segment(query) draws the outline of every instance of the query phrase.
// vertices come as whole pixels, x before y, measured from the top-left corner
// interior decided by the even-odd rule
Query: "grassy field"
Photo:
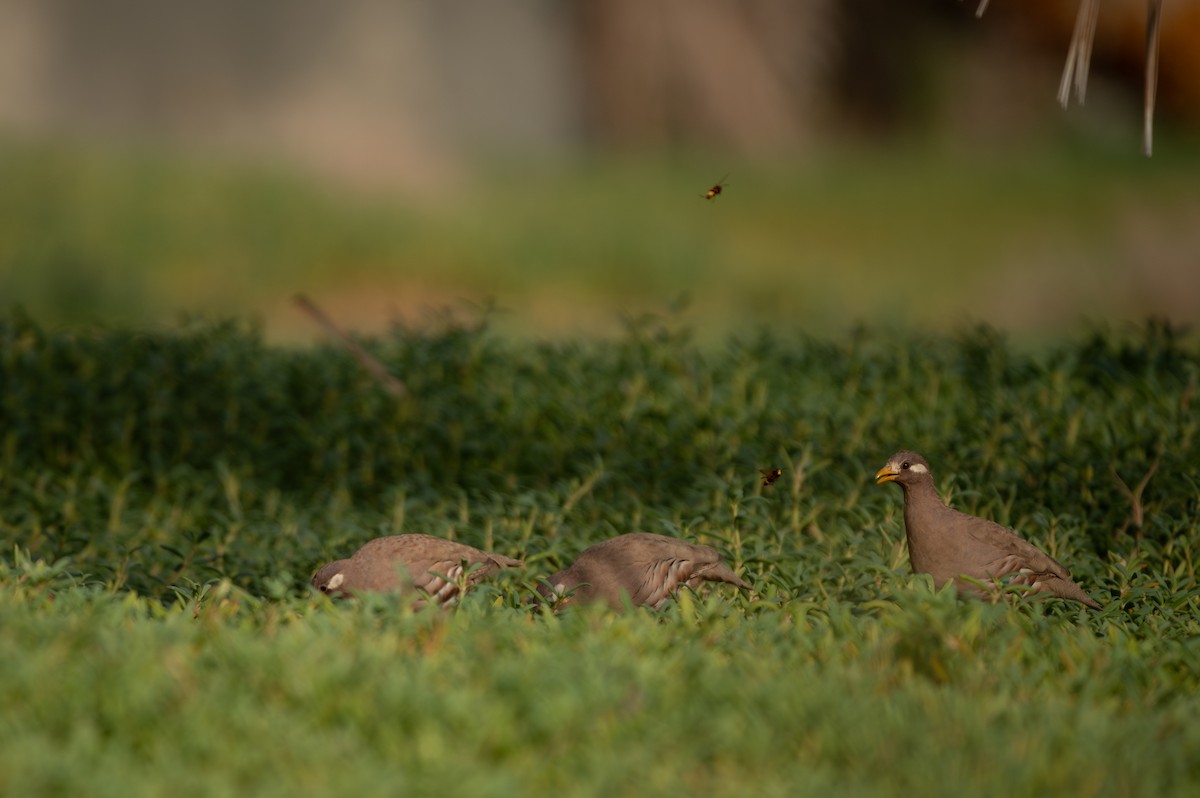
[[[1194,567],[1200,556],[1199,343],[1164,323],[1083,331],[1031,350],[981,326],[933,336],[861,328],[839,336],[782,335],[768,328],[702,344],[677,317],[635,319],[615,338],[536,342],[494,334],[486,317],[395,330],[366,344],[410,388],[407,400],[392,399],[337,348],[277,348],[245,322],[59,329],[14,312],[0,319],[0,790],[4,795],[651,795],[682,790],[722,795],[1194,795],[1200,782],[1200,598]],[[908,572],[899,490],[871,483],[876,468],[902,446],[928,455],[939,487],[955,506],[1010,524],[1063,561],[1106,609],[1096,614],[1059,601],[962,602]],[[686,593],[660,613],[580,609],[549,618],[526,605],[532,586],[593,541],[635,528],[717,545],[758,594]],[[524,558],[527,566],[475,591],[455,610],[414,612],[388,596],[333,605],[305,587],[315,567],[380,534],[429,531]],[[764,490],[757,468],[781,466],[784,477]],[[1154,472],[1135,502],[1121,491]]]

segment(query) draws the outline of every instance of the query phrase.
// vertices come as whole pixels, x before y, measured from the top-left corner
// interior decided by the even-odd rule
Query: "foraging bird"
[[[735,575],[713,548],[655,534],[638,532],[626,534],[593,545],[583,551],[570,567],[554,575],[548,580],[553,592],[545,585],[539,586],[539,593],[548,598],[570,593],[565,602],[588,602],[603,600],[616,609],[623,608],[623,595],[635,606],[648,606],[659,610],[683,585],[695,589],[702,581],[723,582],[751,591],[751,586]]]
[[[937,588],[953,579],[959,592],[987,596],[987,592],[971,581],[986,582],[1001,580],[1010,584],[1027,585],[1033,590],[1076,601],[1096,610],[1103,608],[1074,582],[1064,566],[1012,531],[994,522],[957,511],[945,505],[937,493],[928,462],[916,452],[903,451],[894,454],[875,476],[877,484],[894,481],[903,488],[905,504],[904,517],[911,564],[914,571],[931,575]]]
[[[323,593],[342,596],[363,592],[389,592],[411,587],[423,592],[440,606],[456,600],[459,591],[459,582],[465,570],[478,565],[468,576],[467,583],[473,585],[498,569],[523,566],[523,562],[503,555],[483,551],[467,545],[424,534],[407,534],[377,538],[367,542],[349,558],[329,563],[320,568],[311,580],[312,585]]]

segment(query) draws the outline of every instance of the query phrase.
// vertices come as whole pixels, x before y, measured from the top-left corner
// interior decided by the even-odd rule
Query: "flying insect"
[[[701,196],[707,200],[711,200],[719,196],[722,192],[726,184],[725,182],[728,177],[727,173],[713,186],[709,189]]]
[[[782,474],[782,470],[778,468],[774,468],[772,469],[759,469],[763,479],[763,487],[771,486]]]

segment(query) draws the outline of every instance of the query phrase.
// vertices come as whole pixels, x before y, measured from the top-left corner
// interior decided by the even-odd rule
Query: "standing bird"
[[[974,583],[1002,580],[1011,584],[1027,585],[1033,590],[1076,601],[1098,610],[1103,608],[1074,582],[1064,566],[1012,531],[994,522],[957,511],[945,505],[937,493],[928,463],[919,453],[902,451],[892,456],[875,475],[877,484],[894,481],[903,488],[905,504],[904,517],[911,564],[914,572],[930,574],[938,588],[953,579],[959,592],[987,596],[987,592]]]
[[[475,584],[498,569],[523,566],[523,562],[503,555],[483,551],[467,545],[424,534],[405,534],[374,539],[366,543],[349,558],[328,563],[319,569],[310,582],[324,594],[343,596],[364,592],[387,592],[413,588],[427,595],[440,606],[451,603],[458,597],[460,580],[465,570],[478,565],[468,576],[467,584]]]
[[[570,567],[554,575],[548,580],[554,591],[544,584],[539,586],[539,592],[547,598],[571,594],[562,603],[605,601],[616,610],[622,608],[625,595],[634,606],[648,606],[659,610],[683,585],[695,589],[702,581],[723,582],[751,591],[751,586],[735,575],[713,548],[655,534],[638,532],[626,534],[593,545],[584,550]]]

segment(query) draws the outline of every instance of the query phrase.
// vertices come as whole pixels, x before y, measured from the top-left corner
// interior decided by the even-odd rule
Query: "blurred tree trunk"
[[[821,127],[822,91],[835,38],[835,0],[760,0],[751,4],[734,0],[581,0],[579,22],[588,126],[601,141],[619,146],[713,144],[745,151],[790,149],[807,144]]]

